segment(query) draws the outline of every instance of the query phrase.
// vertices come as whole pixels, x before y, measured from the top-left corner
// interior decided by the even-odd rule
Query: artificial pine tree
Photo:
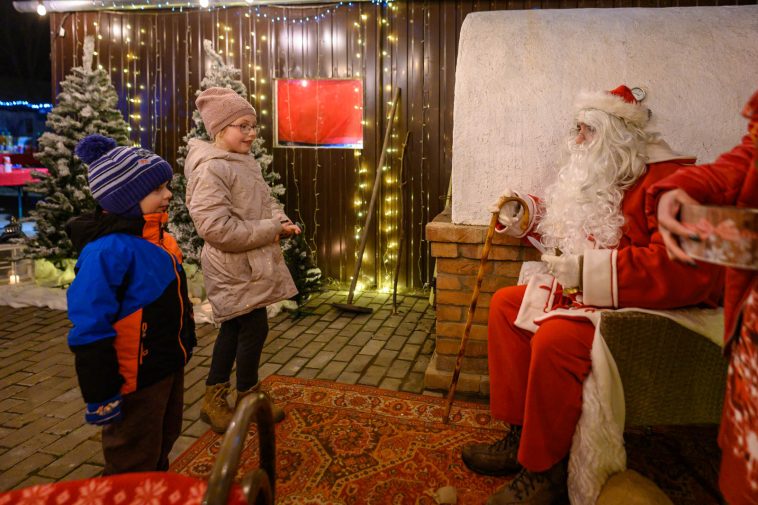
[[[194,125],[183,139],[184,144],[178,149],[177,164],[182,172],[175,175],[171,185],[173,197],[169,207],[169,228],[182,250],[185,262],[199,264],[203,241],[198,235],[185,204],[186,180],[183,174],[184,163],[188,150],[187,144],[190,139],[197,138],[207,141],[211,140],[197,108],[192,117]],[[305,301],[312,292],[320,289],[321,279],[321,272],[315,264],[311,252],[302,234],[282,241],[282,247],[285,260],[299,292],[297,299],[298,303]],[[231,89],[247,100],[247,89],[241,80],[241,70],[226,64],[220,54],[215,51],[211,40],[204,40],[203,44],[205,52],[211,63],[209,71],[204,77],[195,95],[211,87],[222,87]],[[273,158],[267,151],[262,138],[258,135],[251,146],[251,153],[259,163],[264,178],[271,188],[273,194],[281,203],[286,188],[279,182],[280,176],[271,165]]]
[[[34,155],[48,170],[48,174],[34,173],[39,181],[29,185],[27,190],[44,195],[30,214],[36,219],[37,235],[27,240],[28,254],[35,258],[46,258],[61,267],[63,259],[75,258],[77,254],[64,230],[66,222],[72,217],[94,210],[95,202],[91,195],[86,178],[86,169],[74,153],[75,145],[85,136],[95,133],[111,137],[120,145],[129,144],[128,125],[117,108],[118,96],[105,69],[93,67],[94,37],[85,37],[82,66],[72,68],[69,75],[60,83],[62,90],[56,99],[57,104],[47,116],[46,125],[48,129],[39,139],[40,152]]]
[[[284,258],[297,289],[298,293],[296,300],[299,305],[305,302],[313,292],[319,290],[321,285],[322,275],[321,271],[317,266],[310,252],[310,248],[307,243],[303,233],[299,235],[294,235],[282,241],[282,249]],[[298,224],[301,228],[303,224]]]

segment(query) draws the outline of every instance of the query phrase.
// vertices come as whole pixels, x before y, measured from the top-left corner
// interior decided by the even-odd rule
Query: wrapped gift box
[[[703,261],[743,269],[758,270],[758,209],[703,205],[684,205],[681,212],[682,222],[694,232],[698,240],[685,238],[681,240],[683,250],[692,257]]]

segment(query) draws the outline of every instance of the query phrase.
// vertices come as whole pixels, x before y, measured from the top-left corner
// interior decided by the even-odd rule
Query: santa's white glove
[[[547,265],[548,272],[562,285],[564,289],[572,289],[576,288],[581,289],[582,279],[582,267],[583,257],[578,255],[565,254],[560,256],[545,254],[541,256],[542,261]]]
[[[521,222],[524,216],[524,210],[520,204],[516,201],[510,201],[506,203],[500,209],[499,204],[501,199],[511,197],[517,196],[511,189],[505,189],[497,200],[491,203],[488,209],[490,213],[499,212],[498,219],[495,229],[496,233],[504,233],[519,238],[522,234]]]

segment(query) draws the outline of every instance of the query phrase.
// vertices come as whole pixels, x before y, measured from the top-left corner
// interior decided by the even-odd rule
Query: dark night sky
[[[42,101],[47,102],[51,101],[50,39],[49,16],[41,17],[34,13],[19,13],[13,7],[11,0],[0,0],[0,17],[2,24],[0,31],[0,100],[24,99],[37,102]]]

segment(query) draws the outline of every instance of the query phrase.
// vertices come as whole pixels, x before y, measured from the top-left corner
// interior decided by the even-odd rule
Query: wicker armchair
[[[617,365],[622,380],[625,397],[627,426],[638,426],[719,423],[723,401],[726,378],[727,362],[719,347],[704,337],[685,328],[665,317],[637,312],[609,312],[602,315],[600,328]]]

